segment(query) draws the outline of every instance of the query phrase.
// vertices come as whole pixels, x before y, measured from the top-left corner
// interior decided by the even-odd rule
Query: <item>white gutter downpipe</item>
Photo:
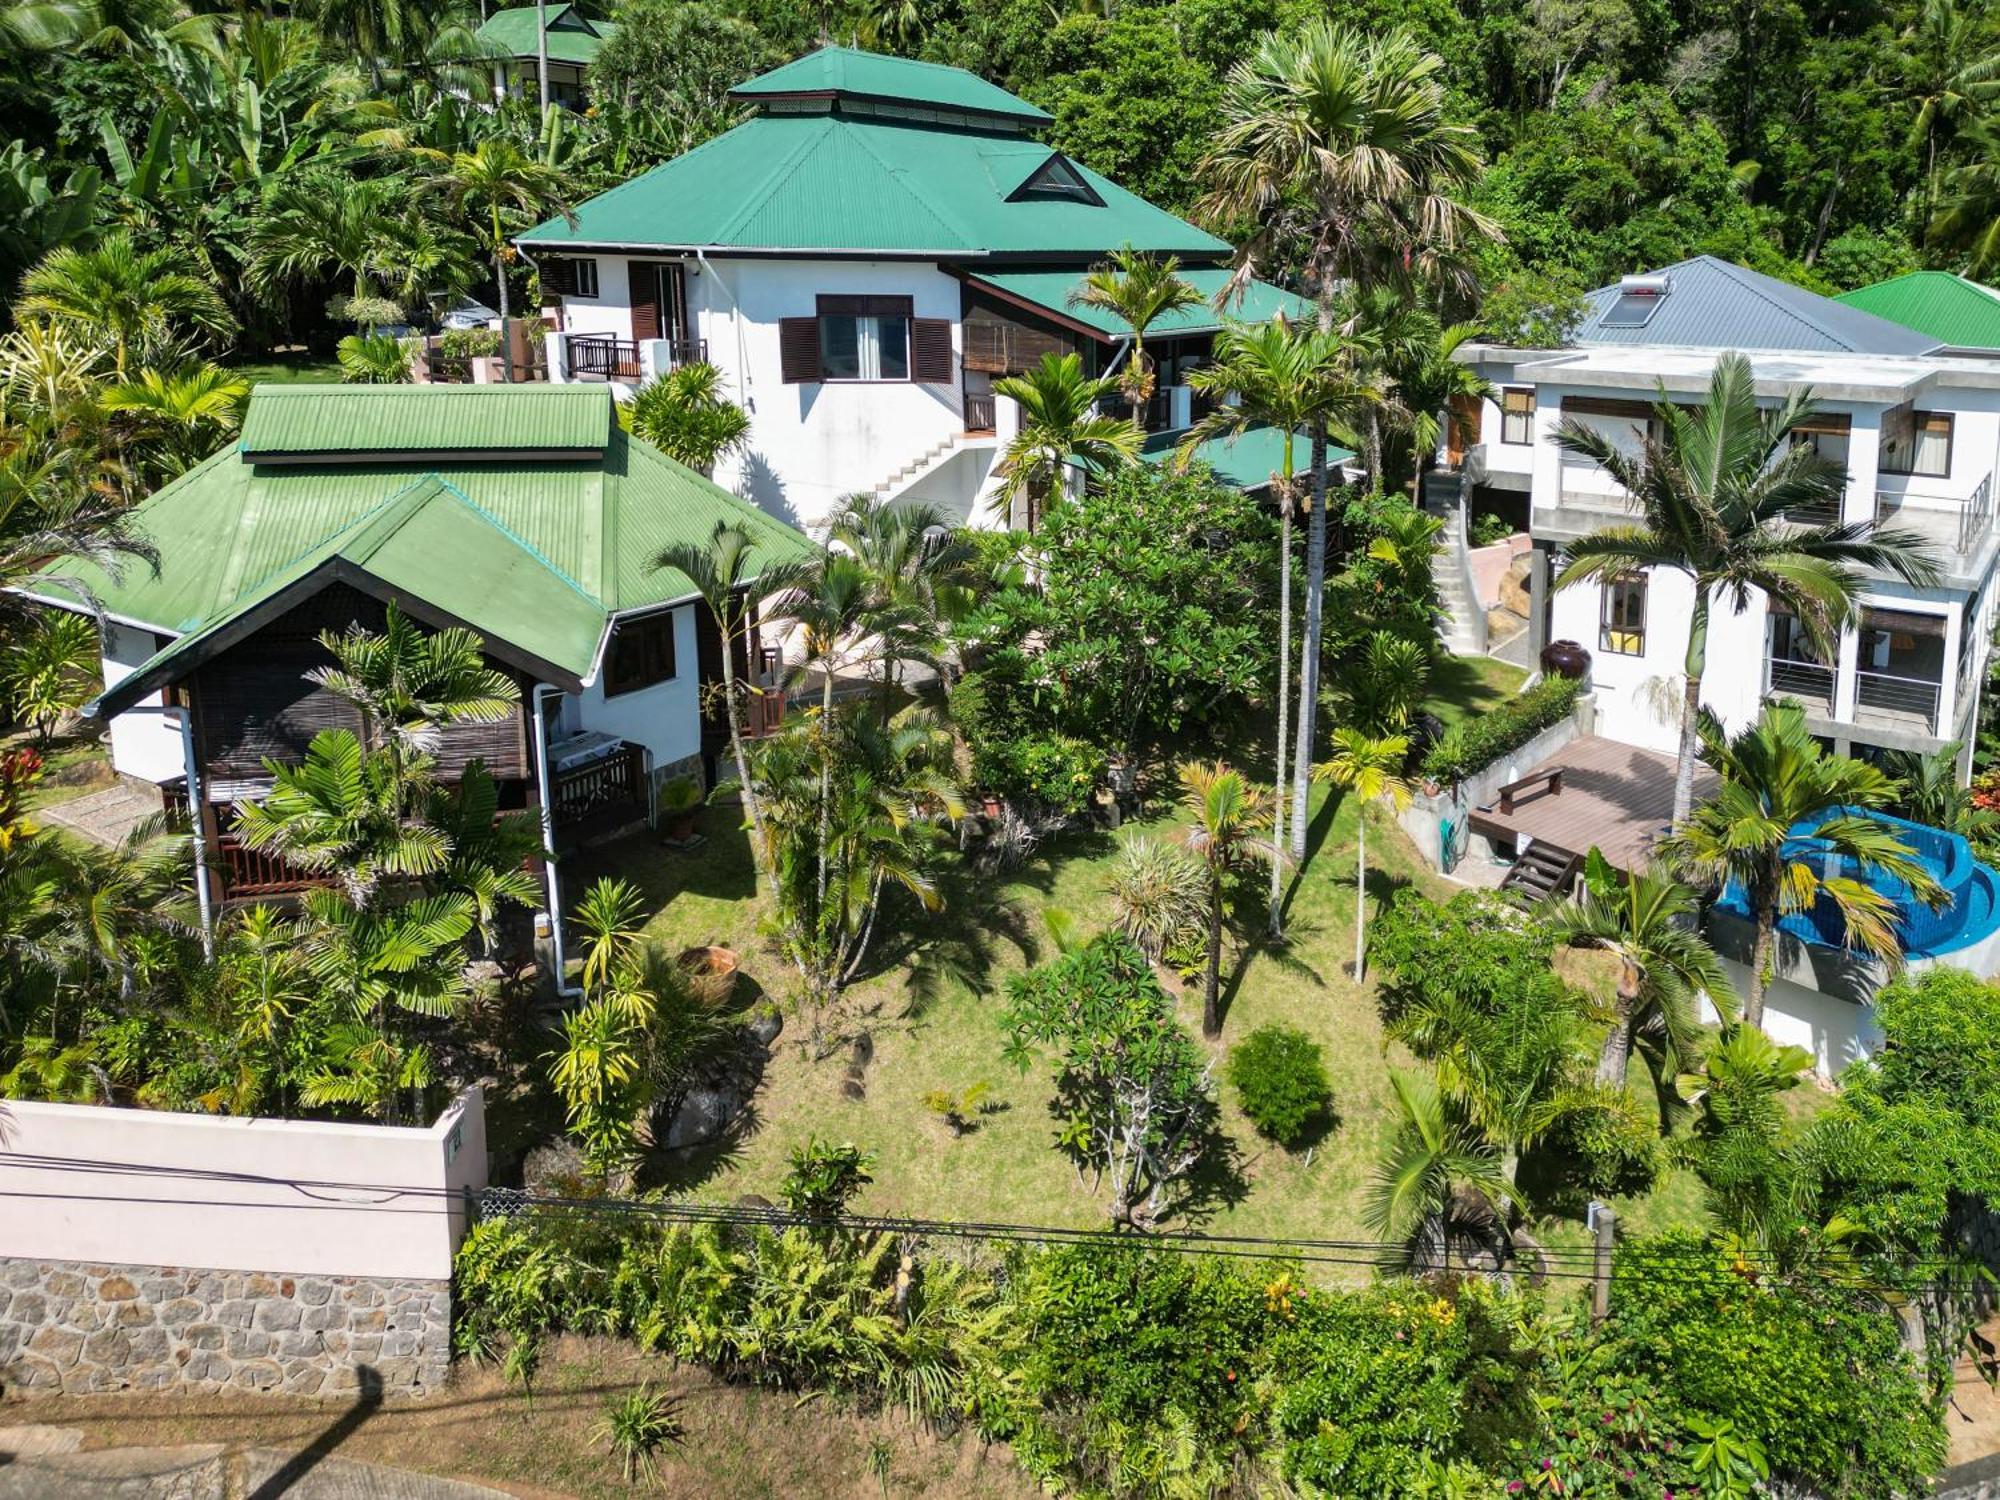
[[[539,803],[554,971],[554,988],[559,999],[581,998],[583,987],[566,984],[566,956],[555,844],[546,726],[542,709],[543,693],[561,693],[562,689],[538,682],[531,692],[531,711],[535,760],[540,792]]]
[[[188,800],[201,938],[205,959],[212,961],[214,957],[214,916],[205,826],[205,798],[200,782],[190,710],[183,705],[177,709],[164,707],[160,712],[176,714],[179,722]]]

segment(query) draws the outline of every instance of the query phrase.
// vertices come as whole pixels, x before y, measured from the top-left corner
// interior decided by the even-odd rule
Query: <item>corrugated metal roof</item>
[[[1262,281],[1249,282],[1240,300],[1227,300],[1219,312],[1214,304],[1230,285],[1231,273],[1227,268],[1198,267],[1182,269],[1179,274],[1203,296],[1202,304],[1163,315],[1147,330],[1150,338],[1217,330],[1225,318],[1251,323],[1268,322],[1281,312],[1293,320],[1311,314],[1311,304],[1305,299]],[[1095,307],[1070,305],[1069,296],[1081,283],[1083,271],[1042,271],[1034,272],[982,272],[967,278],[971,282],[1085,325],[1113,339],[1129,336],[1129,325],[1115,315]]]
[[[1047,123],[1052,115],[965,70],[839,46],[825,46],[790,63],[752,79],[732,91],[734,97],[758,101],[779,97],[829,95],[967,111],[1030,123]]]
[[[118,617],[194,642],[337,560],[364,570],[409,597],[464,620],[485,635],[584,678],[594,664],[608,616],[688,597],[694,585],[678,571],[653,569],[652,560],[666,545],[704,542],[719,520],[744,525],[758,538],[760,564],[809,555],[807,538],[613,427],[603,454],[588,459],[434,460],[419,457],[383,463],[255,464],[226,449],[149,499],[134,512],[133,529],[160,550],[159,570],[128,564],[116,575],[94,564],[66,562],[48,570],[52,577],[76,576]]]
[[[1613,311],[1621,296],[1616,285],[1587,294],[1588,314],[1574,336],[1575,343],[1783,351],[1799,350],[1890,355],[1920,354],[1936,349],[1939,341],[1903,325],[1711,256],[1699,256],[1649,274],[1670,277],[1671,287],[1642,326],[1617,326]]]
[[[1208,467],[1217,479],[1234,488],[1250,490],[1266,487],[1283,468],[1283,435],[1280,429],[1260,424],[1232,437],[1207,440],[1195,446],[1194,458]],[[1151,434],[1143,442],[1140,456],[1150,463],[1163,464],[1172,461],[1188,430],[1182,429]],[[1311,473],[1311,436],[1304,428],[1294,432],[1293,474],[1303,475]],[[1352,451],[1329,444],[1326,451],[1326,464],[1331,467],[1355,457]]]
[[[558,218],[520,236],[531,247],[568,244],[780,251],[876,251],[974,260],[985,255],[1033,253],[1095,258],[1120,245],[1208,260],[1228,255],[1230,246],[1073,162],[1104,205],[1036,195],[1009,202],[1008,195],[1053,152],[1034,140],[901,120],[828,114],[763,114],[651,171],[582,204],[573,223]]]
[[[549,59],[581,66],[589,66],[616,30],[615,22],[590,20],[568,3],[548,6],[546,20]],[[493,12],[475,33],[480,39],[499,46],[518,59],[538,58],[535,6],[507,8]]]
[[[477,451],[601,451],[614,424],[609,388],[577,385],[337,385],[291,384],[256,387],[237,447],[247,456],[355,453],[447,453]]]
[[[1963,349],[2000,349],[2000,293],[1966,278],[1943,271],[1917,271],[1841,294],[1835,301],[1927,334],[1949,347]]]

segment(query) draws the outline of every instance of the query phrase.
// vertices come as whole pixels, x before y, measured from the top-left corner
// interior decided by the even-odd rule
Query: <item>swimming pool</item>
[[[1937,911],[1914,899],[1905,881],[1832,852],[1824,841],[1811,836],[1825,818],[1795,824],[1785,846],[1786,856],[1807,861],[1821,876],[1844,876],[1861,880],[1893,901],[1900,912],[1894,925],[1904,953],[1909,958],[1934,957],[1973,946],[2000,930],[2000,873],[1975,858],[1967,839],[1946,831],[1860,808],[1837,809],[1839,813],[1870,818],[1891,827],[1951,897],[1950,903]],[[1844,923],[1835,904],[1823,894],[1812,909],[1780,917],[1779,930],[1807,942],[1829,947],[1846,947]],[[1733,882],[1718,901],[1718,906],[1746,920],[1753,919],[1744,890]]]

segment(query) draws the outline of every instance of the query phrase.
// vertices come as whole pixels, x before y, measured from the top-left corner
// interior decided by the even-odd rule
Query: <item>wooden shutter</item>
[[[806,383],[819,381],[821,375],[818,319],[814,317],[793,317],[780,319],[781,366],[782,382],[787,383]]]
[[[911,358],[912,378],[919,384],[950,384],[953,378],[951,322],[941,319],[914,319],[911,325]]]
[[[575,263],[566,257],[545,258],[541,263],[540,271],[543,290],[561,295],[574,295],[576,288]]]
[[[661,337],[660,280],[657,263],[634,261],[628,263],[631,293],[631,311],[634,342],[652,341]]]

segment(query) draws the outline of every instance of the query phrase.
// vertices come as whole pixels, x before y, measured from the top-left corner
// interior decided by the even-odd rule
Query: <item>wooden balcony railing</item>
[[[224,832],[218,837],[216,852],[222,899],[233,900],[294,894],[330,883],[330,877],[298,870],[273,854],[247,847],[234,832]]]
[[[612,808],[625,807],[645,808],[647,802],[643,748],[628,742],[614,754],[553,774],[550,803],[557,823],[576,821]]]
[[[963,399],[964,430],[969,433],[993,433],[996,429],[996,403],[994,395],[990,393],[966,393]]]
[[[571,380],[593,379],[637,383],[646,377],[639,342],[605,335],[572,335],[567,339],[568,371]],[[652,373],[708,360],[705,339],[658,340],[664,351],[664,363]]]

